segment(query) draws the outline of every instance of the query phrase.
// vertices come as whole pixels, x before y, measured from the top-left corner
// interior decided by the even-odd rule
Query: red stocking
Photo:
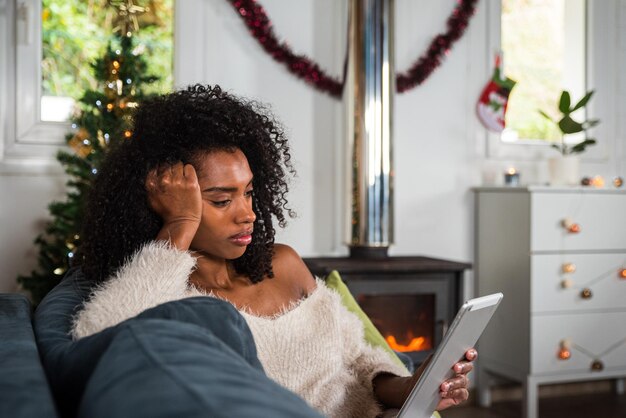
[[[501,56],[498,54],[495,59],[495,66],[492,78],[487,84],[481,94],[477,106],[477,113],[480,120],[485,127],[490,130],[496,132],[502,132],[505,126],[505,115],[507,107],[509,95],[516,82],[508,77],[502,78],[501,73]]]

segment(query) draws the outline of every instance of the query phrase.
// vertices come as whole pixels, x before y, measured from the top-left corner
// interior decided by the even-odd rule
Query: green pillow
[[[363,323],[364,335],[366,341],[373,347],[380,347],[389,353],[393,360],[404,367],[405,366],[388,344],[384,338],[376,328],[367,315],[363,312],[336,270],[333,270],[325,279],[327,287],[336,291],[341,297],[343,304],[349,311],[354,313]]]

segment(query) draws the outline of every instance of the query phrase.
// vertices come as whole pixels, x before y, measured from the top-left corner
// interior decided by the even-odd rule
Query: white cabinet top
[[[598,188],[590,186],[554,186],[536,185],[508,187],[504,186],[483,186],[471,188],[472,190],[478,193],[486,192],[503,193],[561,193],[590,194],[626,194],[626,185],[622,186],[622,188],[617,188],[610,184],[602,188]]]

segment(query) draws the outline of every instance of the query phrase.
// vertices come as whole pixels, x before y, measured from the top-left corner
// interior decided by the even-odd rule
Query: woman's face
[[[191,249],[203,252],[207,255],[222,259],[235,259],[242,256],[252,239],[253,224],[256,218],[252,208],[252,175],[246,156],[238,149],[232,152],[226,151],[213,151],[209,153],[199,155],[195,164],[203,202],[202,215],[200,225],[191,244]]]

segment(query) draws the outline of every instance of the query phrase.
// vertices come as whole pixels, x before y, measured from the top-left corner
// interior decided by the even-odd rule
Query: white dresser
[[[623,382],[620,378],[626,377],[626,189],[562,188],[535,186],[529,187],[476,188],[476,273],[477,295],[503,291],[504,299],[479,343],[478,380],[478,402],[485,407],[490,404],[490,384],[496,375],[522,382],[524,389],[524,417],[537,418],[537,389],[541,384],[615,378],[617,390],[623,392]]]

